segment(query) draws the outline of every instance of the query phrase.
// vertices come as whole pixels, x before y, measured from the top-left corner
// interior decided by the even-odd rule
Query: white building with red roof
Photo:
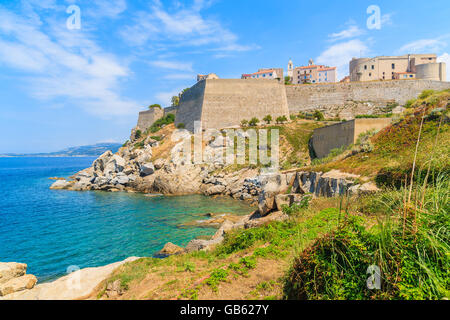
[[[333,83],[337,81],[337,67],[331,67],[323,65],[315,65],[311,59],[308,66],[296,67],[293,72],[292,83],[293,84],[319,83]]]
[[[249,74],[242,74],[241,79],[261,79],[276,80],[280,80],[284,79],[283,74],[284,72],[282,68],[273,68],[269,69],[259,69],[258,72],[253,73]]]

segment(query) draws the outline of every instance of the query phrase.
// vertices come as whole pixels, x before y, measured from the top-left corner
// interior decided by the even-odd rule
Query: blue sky
[[[416,1],[412,0],[380,1],[322,1],[212,0],[176,1],[102,0],[80,1],[58,0],[0,0],[0,149],[0,153],[13,152],[41,152],[54,151],[67,147],[107,141],[125,142],[137,120],[137,112],[154,103],[168,105],[171,96],[195,83],[196,74],[215,72],[222,78],[239,78],[242,73],[250,73],[264,67],[285,67],[291,57],[295,66],[305,65],[311,57],[316,62],[338,67],[339,80],[348,74],[348,62],[352,57],[417,53],[435,53],[450,66],[450,5],[448,0]],[[65,11],[73,3],[81,9],[81,29],[69,30],[65,23],[71,15]],[[381,11],[381,29],[369,29],[366,22],[370,15],[366,12],[369,5],[377,5]]]

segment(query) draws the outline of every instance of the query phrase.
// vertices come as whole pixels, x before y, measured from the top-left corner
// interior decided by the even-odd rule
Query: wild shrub
[[[205,281],[206,284],[210,286],[213,291],[217,291],[218,290],[218,286],[220,282],[225,282],[227,279],[228,275],[228,271],[224,269],[215,269],[211,274],[209,278]]]
[[[323,121],[325,118],[322,112],[318,110],[315,110],[313,114],[314,119],[318,121]]]
[[[384,213],[378,224],[367,231],[358,218],[349,216],[337,230],[316,240],[313,246],[303,251],[295,260],[285,280],[284,290],[286,298],[293,299],[435,299],[448,298],[450,294],[448,272],[450,265],[450,231],[449,204],[450,186],[448,175],[441,173],[430,187],[418,182],[412,193],[411,202],[404,200],[409,189],[392,190],[372,198],[369,206],[372,210]],[[381,290],[372,290],[367,287],[367,268],[373,264],[381,269]]]

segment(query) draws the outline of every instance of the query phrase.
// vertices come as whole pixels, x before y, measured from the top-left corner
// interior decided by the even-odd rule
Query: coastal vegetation
[[[361,180],[375,182],[381,190],[375,193],[354,194],[346,193],[334,198],[304,197],[301,202],[283,206],[283,212],[288,216],[287,220],[267,223],[254,228],[226,231],[224,241],[209,251],[197,251],[173,256],[163,259],[145,258],[125,264],[101,285],[93,298],[108,299],[107,286],[118,280],[123,291],[121,299],[384,299],[449,299],[449,211],[449,119],[448,114],[450,91],[427,92],[420,95],[393,125],[377,133],[369,132],[361,134],[355,145],[335,151],[322,161],[311,161],[308,148],[308,142],[314,128],[322,126],[323,122],[296,120],[284,125],[279,124],[267,127],[280,129],[281,153],[289,155],[283,158],[283,168],[327,172],[335,169],[359,175]],[[376,286],[376,275],[381,276]]]

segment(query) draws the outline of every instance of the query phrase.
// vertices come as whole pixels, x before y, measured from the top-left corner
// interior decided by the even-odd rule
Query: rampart
[[[295,114],[302,112],[312,112],[315,110],[319,110],[329,117],[339,117],[343,119],[351,119],[360,114],[376,114],[381,112],[381,108],[385,107],[389,102],[395,102],[401,105],[405,104],[407,100],[415,98],[424,90],[428,89],[441,90],[450,88],[450,82],[445,82],[425,80],[390,80],[388,81],[358,82],[343,83],[321,84],[290,85],[286,86],[286,94],[290,113]]]
[[[145,111],[139,112],[138,122],[137,125],[141,130],[145,130],[151,126],[155,121],[163,117],[164,115],[164,110],[161,108],[155,107]]]
[[[232,127],[239,126],[242,120],[249,120],[254,117],[258,118],[261,122],[264,117],[269,114],[274,118],[283,115],[289,118],[289,114],[297,114],[301,112],[313,112],[317,110],[322,111],[327,118],[337,117],[348,120],[354,119],[356,115],[386,113],[386,106],[391,103],[405,104],[407,100],[415,98],[424,90],[428,89],[441,90],[450,88],[450,82],[444,82],[428,80],[399,80],[322,84],[284,85],[272,80],[246,79],[216,79],[212,80],[204,80],[199,82],[182,95],[176,117],[176,125],[183,123],[188,130],[193,131],[194,121],[201,121],[203,129]]]
[[[176,118],[176,125],[183,123],[188,130],[193,131],[194,121],[202,121],[202,129],[232,127],[239,126],[242,120],[250,120],[254,117],[258,118],[261,122],[266,115],[271,115],[273,119],[283,115],[289,118],[289,112],[284,85],[275,80],[239,79],[216,79],[212,80],[204,80],[199,82],[182,95],[178,112]]]

